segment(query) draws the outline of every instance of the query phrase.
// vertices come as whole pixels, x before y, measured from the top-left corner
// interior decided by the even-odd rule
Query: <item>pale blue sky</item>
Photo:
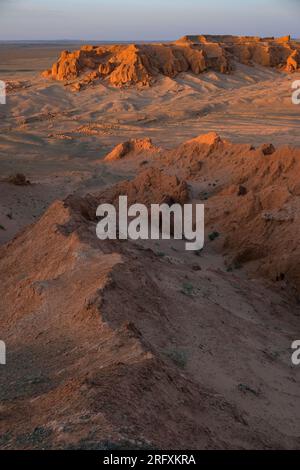
[[[283,35],[288,33],[296,37],[300,37],[300,0],[159,0],[51,0],[0,0],[0,40],[60,39],[131,40],[175,39],[185,34],[214,33],[222,33],[258,35]]]

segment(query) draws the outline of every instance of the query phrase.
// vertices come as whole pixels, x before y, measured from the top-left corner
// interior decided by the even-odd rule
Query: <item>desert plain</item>
[[[187,36],[169,44],[0,43],[0,79],[6,82],[7,103],[0,106],[0,334],[7,347],[7,364],[0,370],[0,448],[5,449],[268,449],[300,447],[300,369],[291,363],[291,343],[299,338],[300,316],[300,107],[292,103],[292,83],[300,78],[300,44],[290,38],[245,38],[214,36]],[[205,246],[200,252],[186,252],[183,240],[101,241],[96,238],[96,207],[101,202],[116,203],[119,195],[127,195],[130,203],[203,203],[205,207]]]

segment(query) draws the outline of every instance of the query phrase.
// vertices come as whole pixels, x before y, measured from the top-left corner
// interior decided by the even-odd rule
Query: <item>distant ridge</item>
[[[150,86],[159,75],[175,77],[182,72],[191,72],[197,75],[208,70],[212,70],[222,73],[229,73],[233,71],[236,63],[269,67],[276,67],[289,72],[293,72],[300,68],[300,45],[288,35],[278,38],[271,37],[263,38],[252,36],[211,35],[187,35],[175,41],[168,43],[144,43],[101,45],[85,45],[75,52],[63,51],[58,60],[51,69],[43,72],[43,77],[63,81],[74,81],[74,90],[79,91],[82,87],[100,79],[106,80],[111,84],[117,86],[131,85]]]

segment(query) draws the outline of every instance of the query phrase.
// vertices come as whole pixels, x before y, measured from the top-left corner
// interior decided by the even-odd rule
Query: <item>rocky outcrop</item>
[[[119,196],[124,194],[128,196],[128,204],[142,203],[148,207],[152,204],[160,204],[164,203],[168,204],[172,204],[176,203],[181,204],[187,203],[189,199],[189,191],[187,183],[182,179],[175,175],[169,174],[157,168],[149,168],[138,174],[134,180],[119,183],[111,188],[98,195],[98,200],[105,202],[109,202],[112,204],[117,204]]]
[[[222,139],[214,132],[194,138],[184,143],[175,149],[165,153],[158,165],[164,164],[167,171],[171,169],[199,190],[195,196],[204,201],[206,208],[206,223],[207,231],[221,233],[220,242],[220,249],[228,254],[236,265],[247,265],[254,275],[262,275],[274,281],[282,279],[299,297],[300,289],[299,247],[300,227],[299,219],[300,209],[300,150],[286,146],[275,148],[270,142],[254,148],[250,145],[233,143]],[[243,200],[241,201],[241,186],[243,186]]]
[[[131,204],[140,201],[147,204],[151,201],[173,201],[185,203],[190,195],[195,200],[199,199],[205,203],[207,232],[216,231],[222,234],[219,241],[224,245],[220,249],[225,251],[234,263],[247,265],[254,275],[262,275],[274,281],[283,277],[288,286],[299,295],[300,289],[300,273],[298,261],[300,254],[298,241],[300,236],[299,227],[300,200],[299,195],[300,156],[299,149],[287,147],[276,147],[271,143],[262,144],[256,148],[246,144],[235,144],[222,138],[215,131],[198,136],[183,143],[173,150],[156,149],[149,139],[127,141],[119,145],[106,157],[107,161],[139,155],[138,149],[152,148],[151,167],[141,173],[132,181],[121,183],[106,191],[109,202],[116,203],[119,195],[128,194]],[[199,190],[188,192],[187,183]],[[178,174],[182,180],[176,179]]]
[[[145,138],[143,139],[131,139],[128,141],[123,142],[117,145],[104,159],[106,161],[118,161],[124,158],[134,158],[142,156],[151,156],[154,152],[158,152],[159,148],[153,144],[150,138]]]
[[[128,46],[85,47],[78,51],[69,53],[65,50],[61,55],[57,63],[55,63],[51,69],[42,73],[45,78],[52,78],[58,80],[74,80],[92,70],[96,72],[94,79],[106,79],[115,86],[134,85],[149,86],[159,74],[174,77],[181,72],[186,72],[189,70],[197,74],[202,72],[212,65],[219,70],[225,71],[227,65],[225,57],[220,63],[210,64],[205,55],[204,51],[196,48],[187,48],[182,46],[157,44],[141,45],[132,44]]]
[[[288,72],[293,72],[298,71],[296,70],[300,68],[300,51],[298,50],[294,50],[288,58],[287,60],[287,64],[286,68]]]
[[[62,81],[73,81],[80,78],[82,86],[88,84],[96,80],[105,79],[111,84],[117,86],[131,85],[148,86],[160,75],[175,77],[182,72],[190,72],[199,74],[207,70],[213,70],[223,73],[230,73],[236,61],[248,65],[256,64],[268,67],[281,67],[292,73],[300,67],[299,45],[288,36],[280,38],[267,38],[236,36],[222,36],[200,35],[198,36],[185,36],[173,43],[159,44],[140,44],[105,46],[84,46],[79,50],[73,52],[63,51],[56,63],[42,74],[46,78],[51,78]],[[81,86],[77,85],[74,90],[80,90]]]

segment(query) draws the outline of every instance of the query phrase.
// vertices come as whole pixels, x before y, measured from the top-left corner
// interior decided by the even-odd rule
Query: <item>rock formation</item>
[[[300,149],[287,146],[276,148],[271,144],[264,144],[256,148],[249,145],[236,144],[223,140],[214,132],[185,142],[176,149],[164,153],[157,165],[163,165],[177,174],[198,188],[198,194],[205,204],[207,230],[216,230],[223,234],[221,249],[228,253],[237,263],[246,264],[254,273],[268,277],[274,281],[282,278],[300,295],[300,270],[298,261],[300,254],[299,246],[300,228],[300,187],[299,183],[300,167]],[[241,184],[244,188],[242,202],[239,196]]]
[[[128,141],[121,143],[114,148],[110,153],[105,156],[105,161],[117,161],[122,159],[126,157],[126,158],[143,156],[146,157],[154,153],[159,151],[159,148],[155,146],[149,138],[144,139],[132,139]]]
[[[149,198],[145,196],[151,188],[159,188],[160,198],[168,190],[176,201],[182,203],[187,201],[188,195],[186,183],[168,179],[167,174],[177,175],[192,186],[194,190],[190,196],[195,200],[199,199],[205,202],[207,231],[216,230],[223,234],[221,251],[226,251],[230,259],[249,266],[252,272],[261,274],[275,281],[283,276],[291,288],[300,295],[300,272],[298,261],[300,254],[299,248],[300,226],[299,220],[300,208],[299,192],[300,152],[298,148],[283,147],[275,148],[273,144],[267,143],[256,148],[245,144],[234,144],[221,138],[216,132],[200,135],[183,143],[178,147],[169,151],[160,149],[151,161],[151,167],[144,171],[133,181],[120,184],[104,194],[116,203],[118,194],[129,194],[133,203],[140,200],[146,204],[151,198],[157,202],[157,198],[154,194],[157,189],[152,189]],[[109,155],[118,155],[122,149],[127,147],[128,141],[115,147]]]
[[[105,46],[84,46],[79,50],[73,52],[63,51],[58,60],[51,69],[42,73],[44,77],[58,80],[69,81],[80,80],[75,88],[79,90],[82,86],[99,79],[105,79],[114,86],[132,85],[149,86],[160,75],[175,77],[182,72],[190,72],[199,74],[207,70],[213,70],[223,73],[230,73],[236,61],[247,65],[256,64],[268,67],[281,67],[290,72],[297,70],[300,66],[299,45],[287,36],[279,39],[269,38],[223,36],[185,36],[174,43],[158,44],[140,44]]]

